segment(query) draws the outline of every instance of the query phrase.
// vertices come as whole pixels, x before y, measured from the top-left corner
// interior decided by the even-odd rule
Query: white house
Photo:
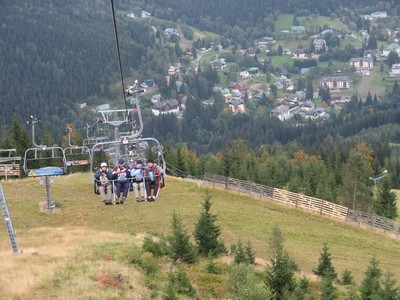
[[[281,105],[277,107],[270,112],[271,117],[274,116],[283,121],[290,118],[291,116],[289,106],[285,105]]]
[[[328,88],[331,90],[348,89],[351,87],[351,83],[350,79],[346,76],[332,76],[328,77],[322,77],[320,81],[320,85],[324,88]]]
[[[326,41],[323,39],[314,39],[313,41],[313,45],[315,49],[316,53],[317,52],[324,50],[324,49],[327,50]]]
[[[170,66],[168,70],[168,74],[171,75],[175,75],[173,74],[179,73],[180,69],[180,66],[176,65],[172,66]]]
[[[303,59],[307,58],[305,53],[304,49],[299,48],[295,50],[294,50],[292,54],[293,54],[292,57],[294,59]]]
[[[391,68],[390,76],[391,75],[399,76],[400,74],[400,64],[393,64]]]
[[[399,56],[400,54],[400,45],[396,44],[389,44],[386,48],[382,50],[381,56],[386,57],[388,57],[389,53],[392,52],[396,52]]]
[[[360,58],[351,58],[350,61],[350,65],[355,67],[358,71],[366,70],[370,70],[373,68],[373,64],[374,60],[372,57],[364,57]]]
[[[374,20],[380,18],[387,18],[387,16],[388,16],[386,11],[377,11],[370,14],[371,15],[367,15],[366,14],[365,19]]]
[[[166,28],[164,31],[164,32],[168,37],[172,37],[170,36],[175,35],[181,38],[183,35],[180,31],[174,28]]]
[[[141,14],[142,19],[143,18],[147,18],[151,17],[151,13],[143,10]]]
[[[245,113],[245,105],[243,101],[239,99],[233,99],[229,101],[228,105],[232,113]]]
[[[167,100],[161,101],[154,103],[152,108],[151,110],[153,115],[157,116],[161,114],[166,114],[170,113],[174,114],[178,114],[180,106],[179,101],[176,99],[169,99]]]
[[[249,72],[246,70],[239,73],[239,74],[241,78],[245,78],[250,76]]]

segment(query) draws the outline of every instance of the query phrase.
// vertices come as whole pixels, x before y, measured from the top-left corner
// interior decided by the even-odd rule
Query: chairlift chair
[[[25,151],[23,168],[25,173],[28,177],[53,176],[62,175],[66,173],[67,167],[67,163],[65,157],[64,148],[57,146],[36,145],[36,147],[29,148]]]
[[[85,166],[89,166],[90,164],[90,160],[91,154],[90,149],[86,146],[82,145],[84,146],[71,145],[71,136],[72,128],[68,128],[68,146],[64,148],[65,157],[67,166],[68,167],[80,166],[79,167]]]
[[[10,162],[14,163],[21,160],[21,157],[19,156],[15,156],[16,152],[16,149],[0,149],[0,163]],[[3,154],[4,152],[6,155],[5,157]]]
[[[53,176],[62,175],[66,173],[67,167],[64,149],[58,146],[37,145],[35,142],[35,126],[39,121],[31,115],[32,133],[32,141],[33,147],[29,148],[25,151],[23,168],[26,175],[30,177],[47,176]]]

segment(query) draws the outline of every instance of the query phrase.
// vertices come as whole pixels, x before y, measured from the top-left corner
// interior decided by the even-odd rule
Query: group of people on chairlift
[[[123,204],[127,198],[129,191],[133,191],[134,195],[134,199],[138,202],[155,201],[161,188],[163,183],[162,179],[164,171],[161,166],[156,165],[153,160],[149,159],[146,161],[138,159],[129,164],[121,157],[118,161],[118,165],[112,169],[109,169],[107,162],[102,162],[99,169],[95,173],[94,177],[96,182],[101,199],[105,204]]]

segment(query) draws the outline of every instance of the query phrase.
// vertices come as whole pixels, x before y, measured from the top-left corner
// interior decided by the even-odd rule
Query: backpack
[[[109,179],[107,178],[107,174],[105,173],[101,173],[100,176],[100,180],[99,178],[101,186],[108,186],[110,183]]]
[[[118,180],[116,180],[120,183],[124,183],[127,182],[127,177],[125,172],[121,172],[118,176]]]
[[[143,177],[143,173],[142,169],[132,169],[131,174],[132,177],[138,182],[142,181]]]

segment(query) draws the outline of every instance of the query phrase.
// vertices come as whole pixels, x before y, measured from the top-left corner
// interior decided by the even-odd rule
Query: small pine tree
[[[237,249],[237,245],[235,244],[231,244],[230,247],[230,252],[231,254],[235,254]]]
[[[283,236],[278,226],[275,226],[273,229],[272,234],[270,238],[270,245],[272,253],[270,258],[271,264],[267,266],[266,273],[266,286],[274,295],[275,299],[279,300],[284,298],[287,294],[291,292],[296,288],[295,273],[297,270],[297,265],[284,249],[283,244]]]
[[[343,272],[341,280],[341,284],[344,285],[352,285],[354,283],[354,279],[350,270],[346,269]]]
[[[333,285],[334,278],[337,277],[333,274],[326,273],[330,271],[328,270],[329,271],[325,272],[322,278],[321,285],[321,299],[326,300],[331,300],[336,299],[338,298],[338,294],[337,290]]]
[[[365,272],[363,280],[360,287],[361,299],[381,299],[382,289],[380,285],[380,279],[382,272],[379,266],[379,262],[374,254],[374,257],[370,260],[370,264]]]
[[[193,244],[190,241],[190,237],[187,233],[185,229],[183,228],[181,220],[179,216],[174,212],[172,218],[172,234],[169,238],[169,257],[175,261],[180,259],[185,262],[189,263],[193,263],[196,261],[197,257]]]
[[[208,273],[215,274],[221,274],[222,271],[220,267],[218,267],[214,260],[211,258],[209,258],[209,259],[205,268],[205,269]]]
[[[220,231],[220,227],[216,225],[217,216],[210,213],[211,205],[212,205],[210,192],[207,189],[205,192],[205,197],[203,205],[203,209],[197,222],[195,226],[194,237],[196,241],[198,248],[199,254],[203,256],[207,256],[211,255],[216,256],[226,251],[225,247],[221,241],[219,241]]]
[[[247,263],[250,264],[255,264],[255,251],[254,253],[253,248],[251,243],[248,239],[247,244],[245,250],[245,254],[247,259]]]
[[[360,296],[359,295],[359,290],[358,286],[354,285],[349,285],[351,286],[347,287],[346,295],[346,299],[349,300],[361,300]]]
[[[235,255],[234,261],[237,265],[238,264],[242,263],[247,264],[247,259],[246,255],[245,250],[242,243],[240,239],[239,239],[236,250]]]
[[[196,295],[196,291],[192,284],[191,283],[189,278],[186,272],[183,267],[179,267],[178,271],[174,274],[170,274],[170,280],[175,288],[175,291],[182,295],[187,295],[185,296],[193,297]]]
[[[385,272],[384,277],[382,281],[382,299],[385,300],[396,300],[400,299],[400,294],[399,287],[397,287],[397,283],[394,277],[394,274],[388,270],[388,271]]]
[[[333,276],[333,280],[334,279],[338,276],[337,275],[331,261],[331,255],[328,250],[327,244],[325,242],[319,259],[319,263],[317,267],[313,269],[313,273],[316,275],[321,276],[319,277]]]
[[[162,297],[163,300],[179,300],[179,298],[176,292],[175,287],[172,281],[170,279],[167,283],[167,284],[164,289],[164,293]]]

